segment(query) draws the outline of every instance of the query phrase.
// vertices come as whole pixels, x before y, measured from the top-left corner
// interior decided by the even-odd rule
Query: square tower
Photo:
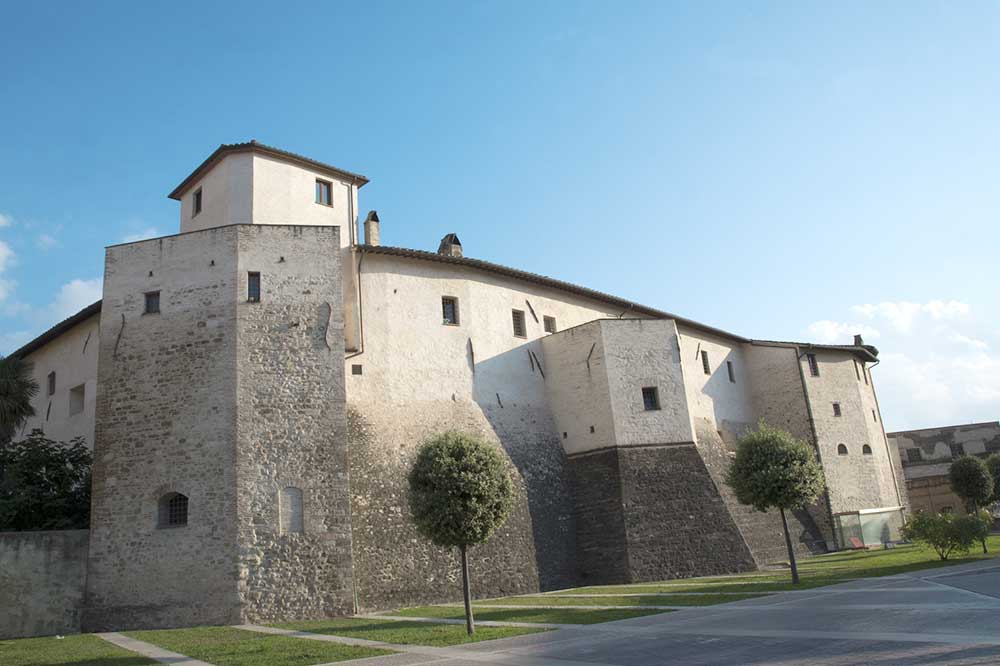
[[[107,248],[102,316],[89,568],[84,631],[265,621],[272,618],[321,617],[352,611],[353,595],[344,384],[340,228],[327,226],[231,225]]]

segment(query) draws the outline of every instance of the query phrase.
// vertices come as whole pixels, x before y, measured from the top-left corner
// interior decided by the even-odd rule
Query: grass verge
[[[542,629],[477,626],[474,636],[468,636],[464,625],[460,625],[362,618],[337,618],[330,619],[281,623],[270,625],[278,628],[401,644],[409,644],[441,647],[504,638],[543,631]],[[464,617],[464,613],[460,613],[460,617]]]
[[[475,605],[473,614],[477,620],[533,623],[571,624],[594,624],[626,619],[670,611],[646,609],[557,609],[526,608],[522,609],[497,609],[482,605]],[[403,616],[454,619],[464,619],[464,609],[460,607],[438,606],[425,606],[394,611],[390,614]]]
[[[17,639],[0,641],[0,663],[4,666],[143,666],[159,663],[152,660],[114,645],[96,636],[84,634],[67,636],[63,638],[49,637]]]
[[[230,627],[202,627],[189,629],[134,631],[125,633],[130,637],[219,666],[308,666],[365,657],[394,654],[387,650],[359,647],[266,634]],[[108,666],[120,666],[114,662],[109,662]]]
[[[733,594],[721,595],[705,594],[688,596],[676,595],[620,596],[566,597],[546,595],[511,597],[476,602],[478,606],[503,605],[547,606],[706,606],[766,596],[759,594]]]
[[[991,535],[988,540],[989,553],[977,552],[978,543],[969,554],[941,561],[931,548],[919,545],[907,545],[887,550],[841,552],[802,559],[799,563],[800,585],[791,585],[789,571],[769,571],[727,576],[720,576],[628,585],[594,586],[564,590],[544,596],[551,597],[572,593],[639,594],[681,592],[721,592],[762,593],[815,588],[838,583],[852,579],[886,576],[971,562],[1000,555],[1000,535]]]

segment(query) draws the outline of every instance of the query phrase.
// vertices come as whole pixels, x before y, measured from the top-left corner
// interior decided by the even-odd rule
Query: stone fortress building
[[[455,556],[420,539],[409,522],[405,475],[423,438],[450,428],[486,436],[506,453],[519,497],[508,523],[489,543],[472,551],[475,595],[484,597],[591,584],[643,581],[748,570],[785,557],[779,517],[740,506],[722,480],[737,438],[762,419],[813,444],[830,488],[818,503],[792,520],[797,547],[808,553],[849,547],[851,536],[875,543],[896,532],[907,504],[897,452],[886,440],[870,370],[878,351],[864,344],[823,345],[750,339],[583,287],[465,256],[458,236],[447,234],[436,252],[384,246],[374,210],[358,227],[358,194],[365,177],[252,141],[219,147],[169,195],[180,202],[180,234],[107,247],[103,298],[14,352],[33,361],[40,388],[33,427],[60,441],[82,434],[94,447],[93,511],[77,613],[64,622],[89,630],[246,622],[333,615],[461,598]]]

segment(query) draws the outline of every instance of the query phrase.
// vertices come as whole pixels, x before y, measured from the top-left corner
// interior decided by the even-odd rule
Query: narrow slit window
[[[862,378],[863,378],[866,385],[869,383],[867,370],[863,364],[861,364],[861,372]]]
[[[202,210],[203,196],[202,189],[198,188],[193,194],[192,203],[192,217],[197,216]]]
[[[872,412],[873,420],[874,422],[878,422],[876,411],[873,408]]]
[[[259,303],[261,299],[261,277],[259,272],[248,272],[248,287],[247,298],[248,302]]]
[[[279,500],[280,528],[282,534],[299,533],[304,532],[304,507],[302,490],[295,487],[286,487],[281,491]]]
[[[48,374],[47,379],[47,390],[48,396],[54,395],[56,387],[56,373],[53,371]]]
[[[734,369],[734,365],[732,361],[727,361],[727,370],[730,383],[736,383],[735,373]]]
[[[332,206],[332,183],[328,181],[317,179],[315,193],[316,199],[316,203],[327,206]]]
[[[525,315],[524,311],[523,310],[512,310],[513,333],[515,337],[526,338],[526,330]]]
[[[711,374],[708,352],[703,350],[700,353],[704,374],[709,375]]]
[[[837,402],[832,403],[833,409],[833,413],[834,417],[838,417],[842,416],[841,405]]]
[[[153,292],[147,292],[144,296],[144,314],[154,314],[160,312],[160,291],[155,291]]]
[[[660,404],[658,394],[658,387],[642,387],[642,393],[644,408],[647,411],[651,411],[660,410]]]
[[[856,359],[854,359],[853,362],[856,375],[858,381],[861,381],[861,374],[859,369],[859,365]]]
[[[549,316],[544,316],[543,319],[544,331],[547,333],[556,333],[557,331],[556,318]]]
[[[819,368],[817,359],[815,354],[810,353],[806,355],[810,373],[810,375],[816,377],[820,376]]]
[[[458,300],[453,297],[442,297],[442,308],[443,324],[448,325],[453,325],[457,326],[459,322]]]

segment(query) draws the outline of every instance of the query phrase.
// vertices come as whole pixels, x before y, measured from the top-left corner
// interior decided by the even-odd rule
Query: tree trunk
[[[463,593],[466,617],[467,634],[473,635],[475,631],[474,621],[471,603],[471,589],[470,584],[467,551],[467,546],[463,545],[460,547],[463,584]]]
[[[979,509],[976,503],[973,503],[973,515],[979,520]],[[982,547],[982,551],[984,554],[988,553],[986,537],[981,542]]]
[[[785,540],[789,558],[793,584],[797,584],[800,582],[798,573],[796,560],[787,522],[784,509],[780,509],[781,516]]]

